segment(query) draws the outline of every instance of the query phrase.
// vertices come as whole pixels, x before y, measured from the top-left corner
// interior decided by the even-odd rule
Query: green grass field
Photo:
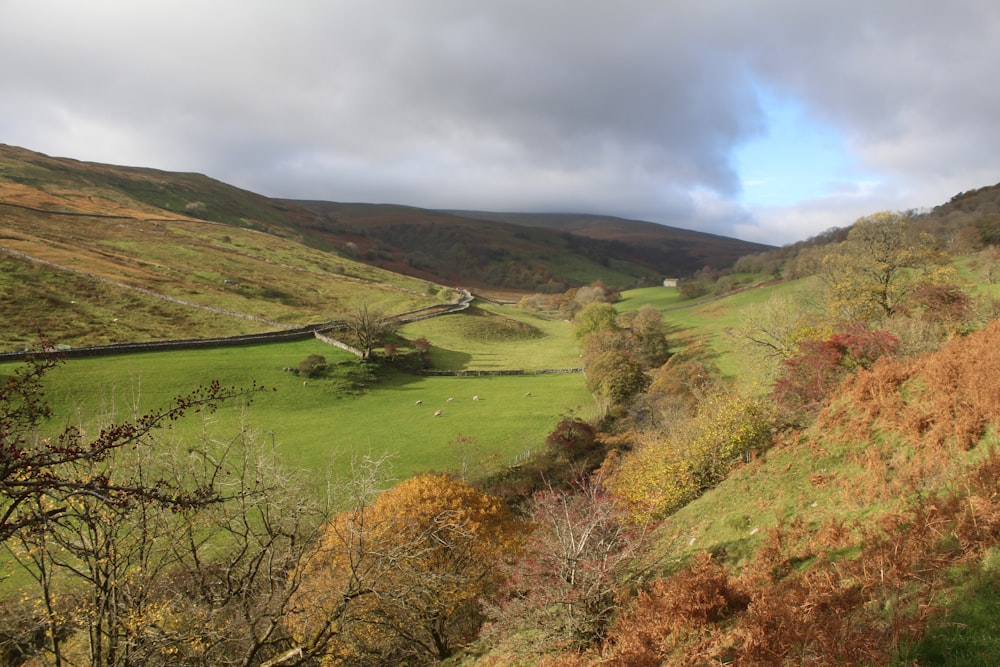
[[[690,306],[694,303],[683,298],[678,288],[670,287],[648,287],[629,290],[622,293],[620,301],[615,304],[616,308],[621,312],[626,312],[637,310],[642,307],[648,305],[661,310]]]
[[[740,348],[740,342],[730,333],[752,309],[760,306],[774,296],[791,293],[804,287],[803,281],[790,281],[750,288],[719,298],[701,298],[693,300],[682,300],[676,288],[656,287],[625,291],[622,300],[615,305],[619,312],[636,310],[645,305],[650,305],[662,311],[672,346],[676,348],[695,340],[706,340],[718,355],[715,361],[725,376],[750,384],[760,379],[758,369]]]
[[[96,416],[122,421],[135,414],[168,405],[172,397],[217,379],[225,386],[249,386],[253,383],[276,390],[257,394],[248,412],[235,404],[221,408],[211,419],[215,433],[232,433],[245,414],[258,433],[282,452],[287,463],[320,477],[330,470],[335,474],[346,471],[356,456],[392,454],[394,475],[402,478],[425,470],[455,470],[464,463],[485,470],[509,464],[526,451],[539,448],[562,415],[571,413],[589,418],[595,407],[580,374],[467,377],[422,377],[389,370],[368,386],[352,389],[342,376],[360,363],[349,354],[315,340],[267,345],[163,352],[69,360],[49,374],[47,392],[57,415],[50,425],[57,430],[72,422],[93,427]],[[341,372],[307,382],[282,368],[295,368],[308,354],[321,354]],[[186,420],[178,429],[200,429],[197,418]],[[10,373],[12,364],[4,364],[0,373]],[[466,445],[456,445],[460,434]]]
[[[476,302],[476,306],[468,312],[415,322],[402,327],[400,334],[409,339],[426,338],[432,345],[430,360],[433,368],[448,370],[500,370],[517,369],[531,371],[542,369],[564,369],[580,367],[579,345],[574,336],[572,323],[517,309],[512,306],[500,306]]]

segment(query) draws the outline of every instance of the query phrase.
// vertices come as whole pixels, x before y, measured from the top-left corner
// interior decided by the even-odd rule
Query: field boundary
[[[450,376],[454,377],[481,376],[522,375],[565,374],[581,373],[584,372],[584,368],[570,368],[566,369],[539,369],[532,371],[521,369],[489,370],[421,370],[417,373],[424,376]]]
[[[0,352],[0,362],[21,360],[28,356],[46,357],[57,356],[68,358],[75,358],[184,349],[200,349],[218,347],[263,344],[315,338],[323,342],[345,350],[357,356],[363,356],[361,351],[326,334],[343,329],[345,324],[333,321],[270,332],[211,338],[166,340],[142,342],[131,342],[38,351],[27,350]],[[428,306],[389,317],[400,324],[460,312],[468,308],[474,297],[468,290],[461,290],[459,298],[455,302]]]

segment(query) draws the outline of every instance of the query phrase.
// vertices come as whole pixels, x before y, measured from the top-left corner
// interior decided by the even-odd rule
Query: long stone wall
[[[249,345],[307,339],[313,337],[316,330],[315,325],[291,330],[258,334],[251,334],[228,337],[121,343],[74,348],[59,349],[43,352],[36,352],[28,350],[0,353],[0,361],[22,360],[28,353],[37,356],[58,356],[70,358],[92,357],[119,354],[163,351],[181,349],[198,349],[228,346]]]
[[[345,329],[344,324],[335,322],[327,322],[291,329],[266,333],[202,339],[186,339],[112,344],[55,350],[47,352],[18,351],[0,353],[0,362],[21,360],[27,355],[78,358],[130,353],[152,352],[182,349],[202,349],[215,347],[262,344],[314,338],[359,357],[364,356],[362,351],[327,334]],[[462,290],[462,295],[455,303],[426,307],[393,317],[401,323],[415,321],[460,312],[470,307],[473,297],[467,290]],[[426,376],[450,376],[455,377],[480,376],[523,375],[530,373],[522,369],[503,370],[424,370],[419,373]],[[533,371],[529,374],[583,373],[583,368],[566,369],[541,369]],[[410,317],[406,316],[437,308],[437,312]]]
[[[325,335],[319,331],[314,331],[313,333],[314,337],[322,342],[346,351],[360,358],[364,356],[362,351],[341,341]]]
[[[193,349],[240,345],[250,345],[306,339],[312,337],[361,357],[363,352],[326,334],[343,329],[343,325],[336,322],[326,322],[296,328],[264,333],[200,339],[185,339],[122,343],[62,349],[39,353],[27,350],[6,352],[0,352],[0,362],[21,360],[29,353],[39,356],[59,356],[67,358],[74,358],[183,349]],[[402,323],[459,312],[468,308],[474,297],[466,290],[462,290],[460,297],[453,303],[426,307],[408,312],[417,313],[430,309],[437,309],[437,312],[411,318],[406,317],[407,313],[393,317]]]

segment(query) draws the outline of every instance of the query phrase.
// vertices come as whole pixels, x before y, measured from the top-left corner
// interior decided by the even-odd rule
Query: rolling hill
[[[477,211],[436,211],[403,206],[282,200],[289,207],[306,207],[317,214],[317,218],[302,225],[309,237],[321,237],[336,245],[347,237],[351,253],[367,262],[389,269],[449,284],[490,290],[558,292],[598,279],[618,287],[658,284],[663,277],[685,277],[707,265],[721,269],[731,266],[740,256],[766,250],[769,246],[647,222],[603,216],[572,214],[496,213]]]
[[[66,223],[87,220],[118,221],[119,229],[127,221],[139,220],[189,224],[199,220],[260,232],[330,254],[441,284],[513,291],[558,291],[598,279],[619,287],[656,283],[664,276],[685,276],[709,263],[719,269],[731,265],[739,256],[767,248],[761,245],[644,222],[593,216],[516,214],[436,211],[404,206],[271,199],[199,174],[100,164],[48,156],[18,147],[0,145],[0,204],[6,225],[32,225],[36,217]]]
[[[55,343],[72,345],[245,334],[332,320],[362,303],[389,312],[401,312],[451,299],[455,293],[428,282],[373,267],[306,244],[282,210],[271,201],[201,176],[88,164],[48,157],[5,146],[0,152],[0,309],[4,316],[0,349],[15,350],[36,343],[41,332]]]

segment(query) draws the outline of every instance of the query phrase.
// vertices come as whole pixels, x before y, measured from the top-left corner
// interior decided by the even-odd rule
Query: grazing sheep
[[[436,410],[438,411],[435,411],[433,416],[436,417],[438,417],[442,415],[442,411],[440,410]]]
[[[303,381],[303,385],[304,387],[308,385],[308,381]]]
[[[525,397],[529,397],[533,394],[529,391],[524,394]]]
[[[415,403],[415,405],[422,405],[422,400],[420,400],[418,399]]]
[[[480,400],[478,395],[476,395],[472,397],[473,402],[474,401],[478,401]]]
[[[450,403],[454,401],[454,398],[452,397],[448,397],[450,398],[447,398],[446,402]]]

